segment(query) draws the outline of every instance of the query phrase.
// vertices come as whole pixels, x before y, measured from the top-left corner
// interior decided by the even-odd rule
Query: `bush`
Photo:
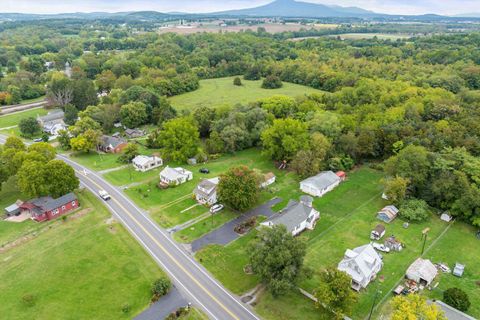
[[[269,75],[263,80],[262,84],[262,88],[267,89],[275,89],[280,88],[282,87],[282,83],[279,77],[274,75]]]
[[[19,123],[19,128],[22,136],[29,138],[36,134],[37,133],[39,133],[41,128],[40,127],[37,121],[34,117],[29,117],[27,118],[21,119]]]
[[[242,83],[240,78],[239,77],[235,77],[233,81],[233,84],[236,86],[242,86]]]
[[[429,216],[428,205],[424,200],[412,198],[403,202],[400,208],[399,213],[401,217],[409,221],[421,222],[427,220]]]
[[[449,305],[461,311],[467,311],[469,308],[471,303],[470,302],[467,293],[462,290],[458,288],[450,288],[443,292],[443,301]]]
[[[159,299],[160,297],[165,295],[170,291],[171,287],[171,282],[168,278],[164,277],[162,277],[153,282],[151,289],[153,296],[152,300],[155,301]]]
[[[36,297],[32,294],[26,294],[22,296],[22,301],[26,306],[31,307],[35,305],[36,301]]]
[[[127,303],[122,306],[122,311],[124,314],[128,314],[131,310],[131,308],[130,304]]]

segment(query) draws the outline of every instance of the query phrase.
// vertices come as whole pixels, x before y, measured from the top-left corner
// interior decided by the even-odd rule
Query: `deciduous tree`
[[[221,175],[217,190],[218,194],[219,200],[236,210],[243,211],[251,207],[257,201],[259,189],[259,180],[257,174],[252,170],[245,166],[232,167],[225,173]]]

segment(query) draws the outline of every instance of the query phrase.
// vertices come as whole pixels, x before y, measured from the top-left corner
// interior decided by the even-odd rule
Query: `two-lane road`
[[[73,167],[82,184],[96,195],[99,190],[106,190],[113,198],[105,203],[109,209],[164,270],[170,275],[177,287],[212,319],[224,320],[231,319],[241,320],[248,319],[259,319],[250,309],[225,289],[213,278],[191,257],[180,248],[168,235],[164,230],[158,227],[154,221],[119,190],[107,182],[99,175],[82,166],[63,155],[56,156]],[[6,137],[0,135],[0,143],[4,144]]]

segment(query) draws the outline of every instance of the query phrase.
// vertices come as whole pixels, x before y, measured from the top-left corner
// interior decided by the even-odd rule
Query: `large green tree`
[[[45,166],[45,183],[47,184],[48,190],[49,195],[55,198],[59,197],[73,191],[78,188],[79,184],[79,180],[76,176],[73,168],[64,162],[60,160],[50,160]]]
[[[165,157],[173,161],[182,162],[186,162],[186,160],[196,155],[199,150],[199,131],[191,118],[184,117],[170,120],[164,123],[163,127],[158,136],[158,142],[162,149]]]
[[[306,125],[298,120],[289,118],[285,119],[280,119],[274,120],[273,125],[264,130],[261,137],[264,153],[272,158],[272,159],[281,161],[284,160],[290,161],[299,150],[303,150],[308,148],[309,138]]]
[[[41,131],[40,126],[37,121],[34,117],[29,117],[21,119],[18,125],[21,133],[24,137],[30,138]]]
[[[121,120],[122,124],[128,128],[134,128],[146,123],[148,117],[147,112],[146,105],[141,102],[131,102],[126,104],[121,107],[120,112]]]
[[[332,313],[334,318],[339,319],[343,319],[345,315],[350,315],[352,309],[358,298],[356,294],[351,288],[351,279],[348,274],[335,268],[329,268],[319,273],[319,284],[315,291],[315,296],[318,300],[316,305],[319,309]]]
[[[294,287],[302,271],[304,259],[306,252],[306,244],[303,238],[295,238],[287,231],[285,226],[281,225],[276,225],[271,228],[264,227],[260,230],[256,239],[250,249],[250,260],[253,270],[260,278],[275,297],[284,294],[290,289]]]
[[[257,174],[252,170],[245,166],[231,167],[226,173],[220,175],[220,179],[217,190],[219,200],[236,210],[243,211],[249,208],[254,204],[255,204],[258,198],[259,186],[259,180]]]

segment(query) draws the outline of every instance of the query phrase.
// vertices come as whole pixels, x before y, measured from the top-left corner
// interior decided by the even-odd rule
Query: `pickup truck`
[[[111,196],[104,190],[100,190],[99,193],[100,197],[104,200],[106,201],[111,199]]]

